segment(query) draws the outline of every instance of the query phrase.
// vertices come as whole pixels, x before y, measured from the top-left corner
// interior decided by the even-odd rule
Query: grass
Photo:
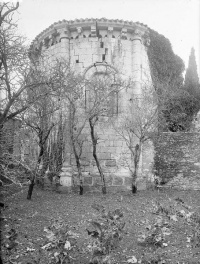
[[[142,245],[138,242],[138,238],[145,229],[147,222],[151,225],[156,216],[152,212],[157,201],[167,206],[169,205],[169,199],[180,198],[193,209],[190,210],[200,213],[200,192],[196,191],[178,191],[174,190],[152,191],[142,191],[133,196],[131,193],[119,193],[103,195],[99,193],[87,193],[82,196],[73,193],[67,194],[61,194],[50,191],[43,191],[39,189],[35,189],[31,200],[26,200],[27,188],[17,189],[15,186],[15,190],[10,192],[5,198],[5,203],[9,206],[3,212],[2,228],[12,228],[16,230],[18,235],[16,248],[7,251],[2,246],[2,256],[5,263],[23,264],[34,263],[33,259],[39,258],[38,250],[44,245],[46,240],[45,236],[44,227],[48,227],[53,219],[62,219],[69,225],[70,229],[79,234],[78,243],[79,250],[75,259],[71,262],[75,264],[88,264],[90,256],[86,250],[89,239],[86,229],[88,225],[88,221],[96,217],[96,213],[92,206],[94,203],[102,205],[108,210],[112,210],[119,208],[123,211],[126,224],[124,237],[119,246],[113,253],[116,264],[126,263],[134,255],[138,261],[143,258],[149,261],[149,263],[168,263],[173,264],[178,263],[183,264],[195,264],[200,263],[200,247],[192,247],[187,242],[187,238],[191,231],[191,226],[187,224],[183,221],[173,222],[171,227],[172,233],[168,239],[167,246],[158,248],[148,245]],[[159,256],[166,262],[158,262],[152,260],[158,260]],[[45,258],[40,260],[42,264],[48,263]],[[6,195],[9,190],[3,190]],[[12,261],[8,263],[8,258]]]

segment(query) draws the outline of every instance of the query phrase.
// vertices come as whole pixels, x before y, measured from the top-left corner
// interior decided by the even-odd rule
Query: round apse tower
[[[134,81],[134,85],[130,91],[126,91],[120,99],[122,105],[126,105],[126,103],[132,93],[140,95],[141,91],[140,88],[143,81],[151,79],[147,50],[149,43],[148,28],[143,24],[120,20],[111,20],[104,18],[100,19],[77,19],[73,21],[69,21],[63,20],[53,24],[38,35],[31,45],[31,51],[35,54],[47,53],[54,59],[64,58],[75,72],[82,74],[91,74],[99,68],[101,71],[108,68],[117,72],[124,78],[130,78]],[[106,174],[109,184],[114,186],[119,185],[125,185],[129,182],[130,174],[120,163],[121,156],[126,144],[113,132],[109,127],[101,136],[106,138],[99,145],[99,154],[101,157],[102,166],[105,167]],[[73,167],[70,163],[72,159],[68,155],[64,163],[63,172],[61,175],[61,184],[69,186],[75,182],[73,178]],[[88,164],[84,168],[85,184],[94,185],[98,182],[92,163],[91,158],[83,164]]]

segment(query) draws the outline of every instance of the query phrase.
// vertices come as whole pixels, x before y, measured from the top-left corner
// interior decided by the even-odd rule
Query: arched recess
[[[90,110],[92,103],[93,105],[95,96],[99,96],[101,92],[108,96],[106,102],[107,100],[107,111],[105,105],[105,112],[109,115],[114,115],[118,114],[119,104],[119,92],[118,87],[119,73],[117,69],[111,65],[108,64],[103,62],[98,62],[100,63],[95,63],[91,65],[85,70],[84,75],[86,81],[85,88],[85,108]]]
[[[97,62],[93,64],[86,68],[86,70],[84,72],[84,77],[88,78],[87,77],[87,76],[89,72],[91,77],[92,73],[97,72],[104,72],[108,74],[115,74],[115,75],[119,74],[118,70],[113,66],[107,63],[103,62]]]

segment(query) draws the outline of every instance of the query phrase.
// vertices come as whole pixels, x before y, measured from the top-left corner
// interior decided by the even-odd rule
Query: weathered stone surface
[[[130,177],[125,177],[124,180],[124,185],[129,186],[131,186],[132,182],[132,178]]]
[[[113,176],[113,181],[112,185],[115,186],[119,186],[123,185],[123,178],[119,177],[117,177]]]
[[[81,163],[82,166],[89,166],[90,164],[91,163],[87,160],[82,160]]]
[[[107,152],[103,153],[100,153],[98,156],[99,159],[102,160],[106,160],[111,158],[111,154],[109,153],[105,153]]]
[[[111,186],[112,184],[113,179],[112,175],[105,175],[105,178],[106,186]]]
[[[90,20],[86,19],[67,22],[62,24],[56,23],[46,31],[41,33],[35,42],[42,41],[46,38],[50,37],[56,28],[60,34],[61,43],[51,43],[43,52],[54,61],[62,56],[67,59],[72,70],[78,73],[85,74],[86,79],[91,77],[98,68],[98,72],[109,72],[109,70],[116,72],[120,72],[122,75],[137,81],[137,85],[133,85],[130,89],[120,94],[118,99],[114,100],[113,105],[118,111],[118,115],[116,121],[120,117],[120,113],[127,111],[127,98],[126,93],[134,93],[139,94],[141,84],[146,78],[150,80],[150,72],[146,46],[141,39],[148,34],[148,29],[143,25],[136,23],[129,23],[122,21],[118,21],[116,27],[116,21],[105,19]],[[105,172],[107,184],[111,184],[112,179],[109,175],[116,176],[112,184],[121,186],[123,183],[123,177],[129,175],[126,159],[130,164],[131,158],[130,153],[123,138],[113,128],[112,124],[109,120],[110,118],[101,116],[99,119],[95,131],[98,138],[97,151],[97,155],[103,170]],[[84,133],[89,136],[84,144],[82,156],[85,160],[81,161],[82,167],[82,171],[89,174],[96,174],[97,171],[96,164],[92,156],[92,143],[90,137],[90,129],[88,123],[84,129]],[[64,158],[70,162],[72,167],[72,174],[77,172],[76,165],[71,149],[69,136],[66,132],[66,152],[68,152]],[[135,30],[136,28],[142,37],[135,37]],[[93,184],[99,183],[99,178],[94,177]],[[85,183],[90,184],[91,179],[87,177]],[[78,184],[78,180],[74,177],[73,184]],[[102,64],[99,69],[97,66],[104,63],[104,70]],[[98,26],[98,38],[97,33],[96,23]]]
[[[179,132],[174,133],[164,133],[158,137],[155,143],[155,163],[154,167],[158,175],[163,178],[164,181],[167,182],[167,186],[174,188],[185,189],[198,189],[200,185],[200,182],[197,175],[199,175],[200,173],[199,163],[200,159],[200,133],[195,133],[185,132],[187,133]]]
[[[146,182],[144,181],[138,181],[137,183],[137,187],[138,191],[142,190],[146,190],[147,188]]]
[[[114,160],[107,160],[105,163],[106,166],[111,167],[115,167],[116,165],[116,160],[112,159]]]
[[[92,177],[84,177],[84,185],[92,185]]]
[[[93,177],[93,185],[102,185],[101,178],[99,177]]]

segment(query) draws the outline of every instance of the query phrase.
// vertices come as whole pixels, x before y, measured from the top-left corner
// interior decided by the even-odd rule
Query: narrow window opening
[[[102,61],[105,61],[105,54],[103,54],[102,57]]]
[[[79,63],[79,60],[76,60],[76,63]]]
[[[100,47],[103,48],[104,46],[104,42],[100,42]]]
[[[105,48],[105,53],[107,56],[108,52],[108,48]]]

